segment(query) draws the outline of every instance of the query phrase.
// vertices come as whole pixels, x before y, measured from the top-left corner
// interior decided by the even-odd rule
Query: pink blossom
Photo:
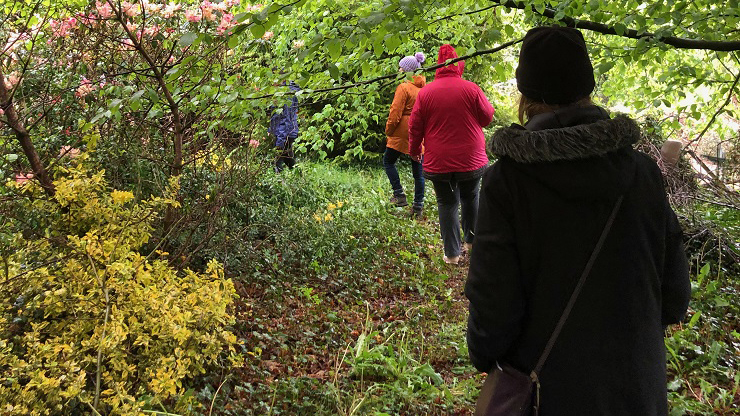
[[[136,4],[131,3],[127,1],[124,1],[121,6],[121,10],[128,16],[130,17],[134,17],[138,16],[141,12],[140,7]]]
[[[132,40],[127,38],[120,41],[126,47],[126,49],[133,50],[135,49],[135,46]]]
[[[107,19],[111,17],[112,15],[112,10],[111,6],[107,2],[101,3],[97,1],[96,2],[96,10],[99,17],[103,19]]]
[[[5,113],[4,109],[0,108],[0,116],[4,115]]]
[[[12,73],[7,75],[6,75],[4,80],[5,86],[7,90],[11,90],[15,88],[18,84],[20,80],[20,78],[16,73]]]
[[[71,158],[72,159],[78,157],[80,154],[80,149],[67,145],[61,147],[58,158],[59,157],[63,157],[67,156]]]
[[[213,9],[218,11],[225,12],[227,8],[227,4],[224,2],[221,2],[217,3],[211,3]]]
[[[80,85],[75,92],[75,96],[80,99],[95,91],[96,86],[92,84],[89,80],[83,77]]]
[[[254,139],[250,139],[249,144],[249,146],[253,148],[257,148],[260,144],[260,142],[259,141]]]
[[[97,22],[97,20],[94,14],[85,15],[79,12],[78,16],[81,23],[86,26],[94,26]]]
[[[206,0],[201,7],[202,16],[205,20],[210,21],[214,21],[216,20],[216,16],[213,12],[212,4],[207,0]]]
[[[59,21],[53,19],[49,22],[53,37],[64,37],[68,36],[70,31],[76,29],[78,24],[78,20],[74,17],[72,17]]]
[[[227,30],[234,26],[234,16],[231,14],[227,13],[223,15],[220,23],[216,30],[219,35],[224,33]]]
[[[185,16],[188,22],[195,23],[195,22],[199,22],[201,19],[201,15],[200,10],[186,10],[185,12]]]
[[[23,185],[24,184],[34,177],[34,173],[29,173],[19,172],[21,173],[15,175],[15,179],[16,183]]]
[[[143,34],[145,36],[153,37],[157,35],[160,31],[160,27],[157,25],[153,25],[144,29]]]
[[[152,14],[156,14],[160,12],[162,10],[163,6],[164,5],[158,4],[154,4],[147,2],[149,1],[144,1],[144,7],[147,12]]]
[[[9,54],[24,44],[27,40],[31,39],[29,34],[23,32],[19,33],[14,32],[9,34],[9,38],[7,44],[2,50],[4,52]]]
[[[170,18],[174,16],[175,12],[181,10],[181,5],[170,3],[170,4],[166,6],[162,16],[165,18]]]

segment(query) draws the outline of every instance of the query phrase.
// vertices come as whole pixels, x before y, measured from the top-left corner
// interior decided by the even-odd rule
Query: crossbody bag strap
[[[612,225],[622,203],[624,197],[622,194],[616,202],[614,207],[588,261],[578,282],[547,344],[534,369],[530,375],[533,381],[537,382],[539,373],[550,353],[553,346],[561,331],[563,326],[569,315],[589,273],[600,251]]]

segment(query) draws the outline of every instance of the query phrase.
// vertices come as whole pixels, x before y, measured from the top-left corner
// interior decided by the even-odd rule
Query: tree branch
[[[724,109],[730,102],[733,95],[735,91],[735,88],[740,80],[740,73],[739,71],[737,76],[736,76],[732,86],[730,88],[725,101],[715,112],[705,127],[702,131],[698,136],[687,143],[687,145],[691,145],[701,139],[715,121],[717,117]]]
[[[35,176],[39,181],[46,194],[53,197],[55,193],[55,187],[52,180],[41,161],[38,153],[31,139],[29,132],[24,126],[17,113],[12,98],[14,91],[18,88],[17,84],[10,92],[5,85],[5,77],[0,67],[0,108],[4,109],[8,124],[13,131],[24,152],[30,164]],[[17,80],[20,84],[22,76]]]
[[[664,37],[648,32],[641,33],[633,29],[626,29],[620,34],[614,27],[594,22],[584,20],[580,20],[567,16],[565,16],[558,21],[569,27],[584,29],[608,35],[616,35],[633,39],[641,39],[654,40],[682,49],[696,49],[720,51],[736,51],[740,50],[740,41],[717,41],[697,39],[691,39],[668,36]],[[491,1],[505,7],[514,8],[524,10],[528,9],[529,5],[523,2],[496,0]],[[557,12],[550,8],[546,8],[540,13],[532,7],[532,12],[538,15],[546,17],[554,20]]]
[[[494,48],[477,51],[469,55],[462,56],[430,67],[420,69],[421,72],[426,72],[433,71],[439,68],[453,64],[457,62],[479,56],[498,52],[509,47],[521,42],[524,39],[517,39],[503,44]],[[377,77],[356,83],[322,89],[310,90],[311,93],[318,93],[350,89],[388,79],[397,79],[405,75],[395,73]],[[249,100],[254,100],[274,97],[276,93],[271,94],[265,94],[260,96],[247,98]],[[284,92],[280,95],[295,95],[295,92]]]
[[[495,5],[490,6],[480,9],[472,11],[454,14],[438,18],[429,23],[433,24],[443,20],[448,20],[453,18],[459,16],[474,14],[479,13],[496,7],[499,6],[495,4]]]

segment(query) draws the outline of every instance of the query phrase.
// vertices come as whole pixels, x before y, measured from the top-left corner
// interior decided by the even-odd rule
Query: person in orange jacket
[[[391,185],[393,194],[389,202],[400,207],[407,206],[408,202],[402,186],[396,166],[396,162],[402,154],[409,155],[408,121],[419,91],[427,83],[424,75],[414,75],[411,80],[404,81],[396,89],[386,125],[387,145],[383,158],[383,164]],[[422,161],[411,160],[414,183],[414,199],[411,212],[413,217],[420,218],[422,213],[424,196],[425,184],[422,172]],[[412,72],[420,68],[425,59],[424,54],[419,52],[412,56],[406,56],[399,61],[399,72]]]

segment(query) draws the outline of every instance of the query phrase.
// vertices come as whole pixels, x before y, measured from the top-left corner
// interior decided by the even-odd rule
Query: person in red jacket
[[[472,246],[478,207],[479,181],[488,164],[482,128],[491,123],[495,110],[480,88],[474,83],[462,79],[464,60],[436,69],[435,80],[420,90],[409,119],[409,148],[411,157],[420,161],[423,141],[424,149],[423,173],[425,178],[432,181],[437,199],[441,235],[444,247],[444,262],[452,264],[458,264],[462,247],[458,207],[462,206],[462,237],[466,249]],[[440,47],[437,63],[441,63],[458,57],[452,45],[445,44]]]

